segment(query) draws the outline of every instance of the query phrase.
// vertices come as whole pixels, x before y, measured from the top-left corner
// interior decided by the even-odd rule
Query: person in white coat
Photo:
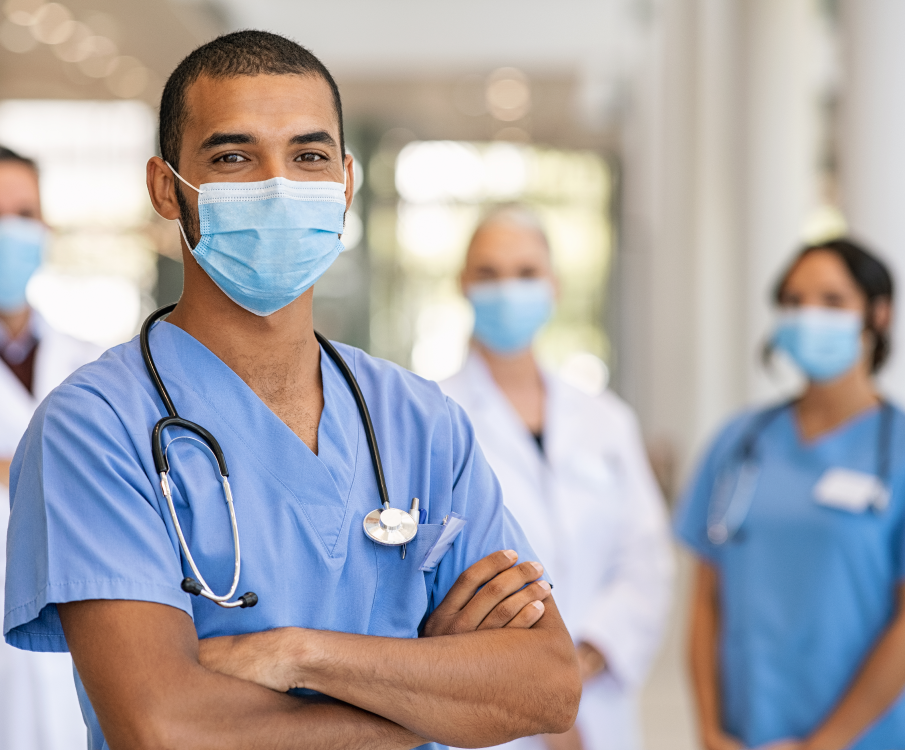
[[[54,330],[26,303],[25,286],[41,263],[49,232],[42,221],[38,174],[34,162],[0,146],[0,576],[5,580],[5,543],[10,507],[8,494],[10,462],[36,408],[46,395],[76,369],[98,357],[100,349]],[[87,745],[86,729],[79,707],[69,654],[34,653],[18,650],[0,641],[0,750],[70,750]],[[5,601],[0,587],[0,604]]]
[[[552,312],[557,289],[547,241],[538,219],[524,207],[508,206],[491,213],[479,226],[471,241],[460,283],[476,314],[471,350],[462,371],[440,384],[446,393],[463,407],[473,423],[478,441],[502,486],[504,498],[551,577],[562,615],[575,643],[585,685],[576,727],[565,735],[522,738],[506,745],[521,750],[634,750],[642,745],[637,717],[637,695],[660,643],[671,596],[673,561],[665,507],[646,457],[637,423],[631,409],[609,390],[598,396],[588,395],[539,367],[531,351],[531,340]]]

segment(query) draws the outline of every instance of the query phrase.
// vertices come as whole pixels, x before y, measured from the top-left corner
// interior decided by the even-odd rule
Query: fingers
[[[527,605],[508,623],[504,627],[508,628],[525,629],[529,629],[540,620],[545,611],[545,604],[541,601],[533,601]]]
[[[533,602],[541,602],[550,595],[550,584],[545,581],[537,581],[508,597],[495,606],[479,625],[477,630],[493,630],[504,627],[510,623],[513,619],[522,613],[527,606]],[[532,625],[540,619],[540,615],[530,624]]]
[[[542,605],[540,610],[535,609],[536,615],[527,627],[535,623],[543,613],[543,600],[549,596],[551,589],[548,582],[540,580],[530,584],[505,599],[495,606],[479,625],[477,629],[495,629],[507,626],[517,617],[522,616],[525,621],[533,614],[529,605],[536,602]]]
[[[497,575],[484,586],[461,611],[458,615],[460,626],[470,630],[476,630],[489,614],[499,605],[526,586],[537,580],[543,572],[543,567],[537,562],[526,562],[517,565]],[[517,607],[511,611],[510,619],[522,608]],[[526,599],[524,605],[530,600]]]
[[[486,584],[499,574],[511,568],[518,559],[517,553],[511,550],[501,550],[493,553],[483,558],[465,570],[459,577],[436,610],[446,615],[458,612],[471,602],[479,588]],[[474,624],[476,628],[480,620]]]

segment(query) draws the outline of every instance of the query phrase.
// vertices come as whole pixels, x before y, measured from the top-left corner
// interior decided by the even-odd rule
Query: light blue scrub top
[[[360,383],[374,423],[393,506],[407,508],[414,495],[429,514],[403,559],[399,547],[381,547],[364,536],[362,518],[380,504],[375,475],[356,402],[335,363],[322,351],[321,364],[325,404],[318,431],[319,455],[315,455],[223,362],[190,335],[168,323],[158,323],[149,336],[156,362],[180,415],[210,430],[219,441],[228,464],[243,554],[238,593],[255,590],[260,600],[255,608],[227,610],[181,591],[180,581],[191,572],[182,555],[152,461],[150,432],[165,412],[143,365],[137,339],[108,351],[101,359],[79,370],[41,404],[16,454],[12,472],[4,633],[9,644],[32,651],[68,651],[55,604],[88,599],[142,600],[173,606],[193,616],[199,638],[252,632],[287,626],[414,639],[421,625],[466,568],[494,550],[514,548],[522,560],[536,559],[516,522],[503,506],[500,487],[477,444],[468,418],[435,384],[348,346],[337,346]],[[222,488],[209,453],[192,441],[179,439],[169,449],[174,500],[183,530],[199,568],[216,593],[227,590],[232,581],[234,553]],[[418,570],[446,515],[454,511],[468,519],[466,528],[432,574]],[[94,712],[77,678],[91,749],[107,748]]]
[[[826,435],[806,444],[799,435],[791,408],[786,408],[762,431],[754,449],[761,469],[749,512],[737,535],[720,547],[707,540],[708,508],[715,483],[727,467],[737,468],[742,443],[759,413],[747,413],[731,421],[717,437],[683,498],[676,519],[677,534],[694,552],[719,570],[722,625],[720,653],[724,729],[751,747],[783,738],[805,738],[822,723],[846,691],[894,613],[896,590],[905,575],[905,414],[895,408],[892,421],[890,502],[884,511],[851,512],[819,505],[814,499],[814,487],[828,469],[841,468],[877,475],[880,409],[868,411]],[[905,747],[905,698],[900,698],[852,747],[858,750],[888,750]]]

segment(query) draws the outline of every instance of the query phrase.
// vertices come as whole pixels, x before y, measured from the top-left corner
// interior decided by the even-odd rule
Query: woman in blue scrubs
[[[677,518],[677,533],[697,556],[691,622],[690,657],[702,737],[706,750],[769,747],[773,750],[892,750],[905,747],[905,500],[905,414],[878,395],[873,377],[888,356],[893,283],[884,264],[854,243],[840,240],[805,248],[781,278],[774,295],[780,313],[770,349],[783,351],[808,379],[804,391],[795,401],[745,413],[731,420],[715,440],[686,493]]]

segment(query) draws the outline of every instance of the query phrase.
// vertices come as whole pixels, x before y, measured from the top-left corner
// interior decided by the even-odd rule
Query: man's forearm
[[[519,736],[566,731],[574,722],[581,691],[574,648],[554,606],[550,606],[542,621],[531,630],[501,629],[423,639],[392,639],[319,631],[296,630],[286,634],[297,642],[289,650],[297,655],[298,684],[379,714],[422,737],[457,746],[479,746],[499,744]]]
[[[386,719],[352,706],[321,699],[298,698],[270,690],[252,682],[212,671],[198,664],[198,643],[191,620],[184,612],[158,604],[131,601],[95,600],[58,605],[69,648],[111,750],[160,750],[168,747],[183,750],[238,750],[256,746],[270,750],[349,750],[407,750],[423,744],[424,740]]]

